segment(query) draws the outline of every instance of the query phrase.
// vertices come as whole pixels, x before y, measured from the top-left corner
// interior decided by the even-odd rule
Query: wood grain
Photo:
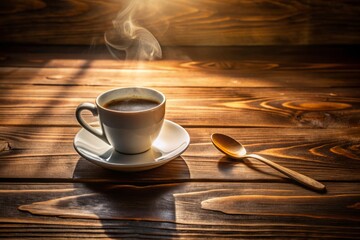
[[[360,56],[356,53],[360,51],[360,45],[334,45],[330,47],[322,45],[317,46],[309,45],[295,46],[297,47],[282,45],[284,46],[239,46],[233,47],[229,46],[217,47],[186,46],[168,47],[163,47],[162,49],[164,60],[158,61],[143,61],[135,65],[139,69],[161,69],[165,70],[168,68],[181,69],[202,68],[206,70],[216,69],[221,70],[233,70],[238,69],[247,70],[248,68],[256,70],[292,70],[309,71],[314,70],[321,71],[337,71],[342,70],[347,72],[358,70]],[[33,67],[64,68],[93,68],[118,69],[134,67],[129,61],[123,61],[114,59],[105,46],[100,45],[90,47],[86,46],[76,46],[36,45],[29,45],[9,44],[8,46],[0,45],[0,66],[13,67]],[[193,61],[193,64],[185,64]]]
[[[357,44],[360,39],[358,22],[359,18],[360,8],[356,1],[328,1],[324,0],[304,1],[298,0],[292,1],[278,0],[264,1],[229,0],[217,1],[202,0],[190,1],[178,0],[174,1],[156,0],[149,1],[138,1],[139,6],[133,13],[133,18],[139,24],[150,30],[159,40],[161,45],[195,46],[258,45],[311,44]],[[128,2],[124,0],[120,1],[110,0],[105,1],[93,0],[64,0],[55,2],[48,0],[40,1],[36,0],[18,1],[5,0],[1,2],[1,17],[0,25],[2,42],[8,42],[46,44],[89,44],[103,43],[103,36],[105,31],[111,28],[112,21],[118,12],[124,9]]]
[[[283,175],[256,160],[234,161],[226,158],[211,144],[210,135],[215,132],[219,132],[230,135],[244,144],[249,152],[261,154],[280,164],[321,181],[359,181],[359,151],[360,137],[358,128],[342,129],[286,129],[256,128],[187,128],[191,138],[191,143],[187,151],[178,158],[160,168],[142,173],[121,173],[105,170],[88,162],[76,153],[72,146],[73,138],[80,127],[12,127],[10,131],[5,127],[0,127],[0,142],[4,147],[0,154],[0,176],[9,179],[43,179],[87,181],[153,182],[191,181],[208,179],[210,180],[245,181],[280,181],[293,182]]]
[[[310,237],[357,238],[360,234],[358,226],[359,220],[356,205],[360,197],[359,189],[350,183],[331,183],[328,188],[329,192],[325,195],[320,195],[290,184],[242,183],[219,183],[215,182],[210,185],[206,183],[184,183],[141,186],[108,184],[0,184],[0,201],[7,206],[2,213],[0,236],[35,237],[57,237],[63,235],[70,237],[113,237],[117,236],[150,237],[156,235],[160,235],[164,237],[179,237],[188,238],[229,236],[234,238],[245,237],[258,237],[262,238],[271,236],[280,238],[305,236]],[[234,206],[237,211],[244,211],[248,214],[234,214],[230,215],[202,207],[203,201],[212,201],[219,198],[241,198],[248,204],[246,208]],[[287,197],[298,201],[284,202],[280,206],[274,199],[281,199]],[[265,207],[269,210],[266,215],[260,210]],[[317,204],[303,204],[314,200]],[[257,201],[262,201],[258,206]]]
[[[241,88],[239,84],[235,84],[233,88],[191,88],[183,87],[175,91],[170,87],[155,87],[168,97],[166,118],[188,127],[197,126],[260,127],[273,127],[282,128],[286,127],[303,128],[345,128],[358,126],[360,119],[358,89],[338,88],[327,89],[309,88],[296,89],[292,88],[266,88]],[[107,86],[74,86],[70,87],[53,85],[49,86],[26,85],[22,86],[0,85],[3,90],[0,94],[1,107],[0,124],[5,125],[13,125],[78,126],[74,114],[74,110],[81,102],[93,102],[98,94],[113,87]],[[122,78],[116,78],[120,81],[117,87],[128,86],[126,82],[122,82]],[[154,87],[152,80],[146,85],[143,80],[141,85]],[[217,118],[223,114],[226,118]],[[177,75],[182,78],[179,72]]]
[[[322,87],[359,87],[359,56],[355,53],[360,50],[356,47],[332,47],[329,55],[328,48],[322,47],[304,46],[295,48],[285,47],[246,47],[239,48],[229,47],[223,48],[209,47],[195,48],[191,47],[173,48],[165,48],[164,53],[165,60],[152,62],[140,62],[118,61],[113,59],[106,53],[107,49],[89,49],[82,47],[20,47],[12,46],[1,49],[0,60],[0,76],[2,84],[55,85],[72,86],[77,85],[114,87],[122,84],[131,85],[182,87],[190,86],[199,87]]]
[[[359,72],[350,70],[349,72],[337,71],[304,71],[300,69],[299,71],[286,71],[266,70],[267,64],[249,64],[253,66],[251,71],[247,70],[248,68],[230,71],[213,69],[212,64],[218,64],[206,62],[202,63],[190,62],[184,63],[179,75],[178,68],[168,67],[162,62],[158,64],[164,68],[158,70],[136,69],[100,69],[84,68],[78,69],[58,68],[54,69],[46,68],[19,68],[7,67],[1,68],[2,84],[9,84],[56,85],[72,86],[74,85],[101,86],[107,86],[112,87],[120,85],[131,85],[180,87],[193,86],[202,87],[284,87],[290,84],[294,87],[321,87],[325,85],[331,87],[357,87],[359,84]],[[205,65],[210,64],[209,69],[204,69],[200,66]],[[195,66],[199,63],[200,67]],[[320,64],[318,68],[322,68]],[[258,69],[258,67],[265,69]]]
[[[275,207],[268,204],[270,202],[275,202],[286,209],[286,211],[279,215],[288,217],[295,216],[300,216],[312,218],[327,218],[342,219],[347,217],[340,217],[322,208],[328,208],[328,205],[337,205],[338,201],[345,204],[347,209],[349,209],[348,214],[352,216],[353,209],[357,209],[357,204],[351,199],[348,203],[348,198],[358,198],[360,195],[356,194],[350,194],[348,195],[341,195],[334,197],[326,196],[312,197],[308,199],[301,196],[281,196],[277,195],[273,196],[257,195],[241,195],[218,197],[202,201],[200,206],[204,209],[222,212],[226,214],[251,215],[255,212],[259,212],[260,215],[273,215],[280,214],[273,208]],[[315,216],[313,208],[309,209],[303,208],[304,205],[309,203],[309,200],[315,208],[322,213],[316,216]],[[299,214],[297,209],[291,208],[298,205],[299,205],[302,210]],[[323,202],[325,198],[329,198],[329,202],[324,207]],[[360,218],[355,217],[354,220],[359,222]]]
[[[283,239],[312,238],[359,239],[360,159],[359,65],[360,59],[354,46],[251,47],[247,48],[191,47],[169,48],[165,51],[167,60],[137,64],[112,60],[100,49],[82,52],[84,47],[52,46],[16,46],[12,45],[0,52],[0,236],[15,239],[37,238],[48,239],[101,238],[105,239],[124,238],[186,239],[273,238]],[[122,173],[103,169],[81,158],[73,148],[73,138],[80,128],[74,117],[75,107],[82,102],[92,102],[98,94],[111,88],[132,85],[149,86],[164,92],[168,98],[166,118],[184,126],[191,136],[191,143],[188,149],[179,157],[159,168],[139,173]],[[303,187],[256,160],[233,161],[225,157],[211,144],[210,135],[216,132],[227,134],[244,144],[248,152],[262,155],[277,163],[319,180],[327,186],[327,192],[320,194]],[[57,5],[69,2],[65,0],[60,2],[34,1],[35,7],[45,3]],[[284,6],[296,3],[310,5],[315,2],[292,1]],[[97,119],[84,114],[89,121],[96,125]],[[18,1],[16,11],[27,8]],[[325,4],[342,5],[332,1]],[[211,4],[229,4],[215,1]]]

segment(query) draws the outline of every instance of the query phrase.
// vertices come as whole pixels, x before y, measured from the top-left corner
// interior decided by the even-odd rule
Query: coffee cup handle
[[[93,115],[94,116],[98,116],[98,111],[96,105],[95,105],[91,103],[83,103],[79,105],[76,110],[76,118],[80,125],[88,131],[93,134],[97,137],[108,143],[108,141],[105,136],[103,132],[98,130],[93,127],[92,127],[82,118],[81,113],[83,110],[87,110],[91,112]]]

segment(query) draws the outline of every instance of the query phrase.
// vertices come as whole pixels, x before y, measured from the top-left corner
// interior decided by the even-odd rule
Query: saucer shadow
[[[144,184],[154,182],[166,182],[174,180],[185,180],[190,179],[190,172],[188,167],[186,163],[183,158],[180,156],[159,167],[148,170],[136,172],[127,172],[111,170],[103,168],[92,163],[81,157],[79,159],[74,170],[73,175],[74,180],[81,180],[101,182],[117,182],[136,183],[140,182]]]

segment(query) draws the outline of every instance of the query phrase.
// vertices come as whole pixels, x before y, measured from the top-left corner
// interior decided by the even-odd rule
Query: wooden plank
[[[358,2],[354,0],[348,1],[343,0],[333,1],[320,0],[312,1],[305,1],[297,0],[293,1],[279,0],[266,1],[226,0],[218,1],[202,0],[190,1],[176,0],[172,1],[160,0],[136,1],[140,6],[131,13],[134,21],[150,30],[158,39],[161,45],[196,45],[200,46],[235,45],[264,45],[305,44],[357,44],[360,39],[358,22],[360,10]],[[30,0],[25,2],[7,0],[1,2],[1,17],[0,25],[2,42],[30,43],[43,44],[86,44],[103,43],[104,32],[112,27],[112,22],[118,11],[123,10],[129,1],[124,0],[120,1],[112,0],[103,1],[95,0],[82,0],[42,1]]]
[[[355,65],[333,65],[327,66],[323,64],[303,66],[296,67],[288,69],[276,69],[276,63],[274,68],[269,63],[257,63],[245,65],[239,64],[239,66],[232,69],[238,63],[194,62],[178,62],[174,63],[160,62],[154,68],[150,69],[135,66],[126,68],[112,69],[101,69],[91,68],[91,62],[89,62],[86,68],[24,68],[4,67],[0,69],[1,83],[8,84],[55,85],[65,85],[72,86],[76,85],[99,86],[105,86],[132,85],[184,87],[186,86],[207,87],[286,87],[290,85],[294,87],[358,87],[359,83],[358,79],[360,74]],[[335,69],[339,66],[339,70]]]
[[[112,237],[121,236],[150,238],[156,236],[167,238],[222,237],[244,238],[253,237],[263,238],[267,237],[292,238],[296,237],[356,238],[360,236],[358,209],[360,190],[358,186],[351,183],[329,183],[327,194],[318,194],[290,184],[278,183],[198,183],[183,183],[139,186],[108,184],[30,184],[26,183],[10,184],[6,183],[0,184],[0,200],[5,206],[0,221],[0,236],[5,237],[73,237]],[[221,199],[226,200],[230,198],[235,199],[242,198],[236,204],[228,206],[235,210],[236,214],[229,214],[217,211],[208,203]]]
[[[128,69],[133,69],[134,66],[140,69],[167,70],[243,70],[252,69],[258,71],[264,70],[269,71],[289,70],[308,71],[354,71],[359,69],[359,65],[360,59],[358,53],[360,49],[359,45],[333,45],[329,51],[329,46],[314,46],[310,45],[294,46],[257,46],[217,47],[165,47],[162,49],[163,55],[163,60],[159,61],[143,61],[136,63],[129,61],[124,61],[113,58],[106,47],[101,45],[90,47],[83,46],[15,45],[11,44],[6,46],[0,46],[0,66],[7,67],[83,68]]]
[[[292,182],[281,174],[256,160],[238,161],[233,161],[227,158],[212,145],[210,139],[211,134],[217,132],[231,135],[245,145],[248,152],[260,154],[278,163],[321,181],[359,181],[359,155],[360,133],[359,128],[339,129],[288,129],[254,128],[187,128],[191,138],[191,143],[188,149],[179,157],[162,167],[149,171],[137,173],[122,173],[105,170],[81,158],[74,150],[72,144],[73,138],[80,127],[0,127],[0,177],[11,179],[58,180],[131,182],[165,182],[203,180],[234,181],[281,181]]]
[[[335,56],[324,61],[325,55],[315,59],[299,54],[301,62],[296,62],[296,55],[279,55],[275,62],[280,65],[271,65],[270,54],[259,61],[248,57],[225,60],[207,59],[192,61],[182,60],[147,63],[134,72],[132,66],[120,61],[121,69],[116,70],[116,62],[96,58],[92,64],[81,66],[86,60],[50,60],[42,69],[42,63],[26,64],[34,59],[31,54],[21,63],[11,62],[1,65],[0,105],[0,202],[2,207],[0,211],[0,237],[29,238],[117,238],[234,238],[267,237],[290,238],[310,237],[317,238],[360,238],[358,210],[359,206],[359,147],[360,143],[358,78],[359,72],[356,58],[346,59],[346,53],[337,61]],[[74,108],[81,102],[92,101],[99,93],[115,86],[128,86],[132,83],[158,88],[168,96],[167,118],[185,126],[191,137],[191,145],[182,156],[159,168],[141,173],[122,173],[105,170],[90,163],[76,154],[72,144],[74,136],[80,128],[74,119]],[[304,188],[254,159],[241,162],[229,160],[213,147],[209,137],[214,132],[229,134],[244,144],[249,152],[258,153],[278,163],[321,181],[327,186],[328,192],[321,195]],[[35,185],[28,182],[43,182]],[[109,82],[102,79],[107,75]],[[88,85],[86,78],[92,79]],[[292,63],[285,63],[292,58]],[[133,77],[133,82],[126,77]]]
[[[360,118],[358,89],[340,88],[280,88],[241,88],[241,84],[237,84],[237,88],[178,88],[175,92],[173,87],[155,87],[167,96],[167,118],[185,126],[207,126],[212,127],[216,126],[241,127],[271,127],[282,128],[286,127],[299,128],[345,128],[358,126]],[[31,86],[7,85],[0,85],[2,89],[0,96],[1,108],[0,115],[0,124],[4,126],[20,125],[63,126],[78,126],[74,114],[75,109],[81,102],[93,102],[98,94],[112,88],[108,86]],[[128,86],[122,82],[116,87]]]

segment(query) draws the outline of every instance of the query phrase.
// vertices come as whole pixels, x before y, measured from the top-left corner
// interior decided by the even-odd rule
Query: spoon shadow
[[[286,179],[288,178],[284,177],[280,174],[273,173],[259,169],[258,167],[255,167],[251,160],[247,159],[238,160],[225,156],[223,156],[218,162],[218,169],[222,172],[229,173],[233,170],[235,165],[240,164],[244,164],[251,169],[263,174],[265,174],[269,176]],[[268,169],[271,170],[271,168]]]
[[[309,190],[319,192],[317,193],[323,194],[327,193],[327,189],[321,190],[315,190],[302,184],[301,184],[294,180],[285,176],[280,175],[282,174],[271,173],[267,171],[262,170],[257,167],[255,167],[251,160],[247,158],[241,160],[237,160],[226,156],[223,156],[218,162],[218,167],[219,171],[226,173],[231,173],[233,170],[235,165],[240,164],[244,164],[251,169],[260,173],[270,176],[282,179],[286,182],[288,182],[303,188],[305,188]],[[269,168],[270,171],[273,168]]]

